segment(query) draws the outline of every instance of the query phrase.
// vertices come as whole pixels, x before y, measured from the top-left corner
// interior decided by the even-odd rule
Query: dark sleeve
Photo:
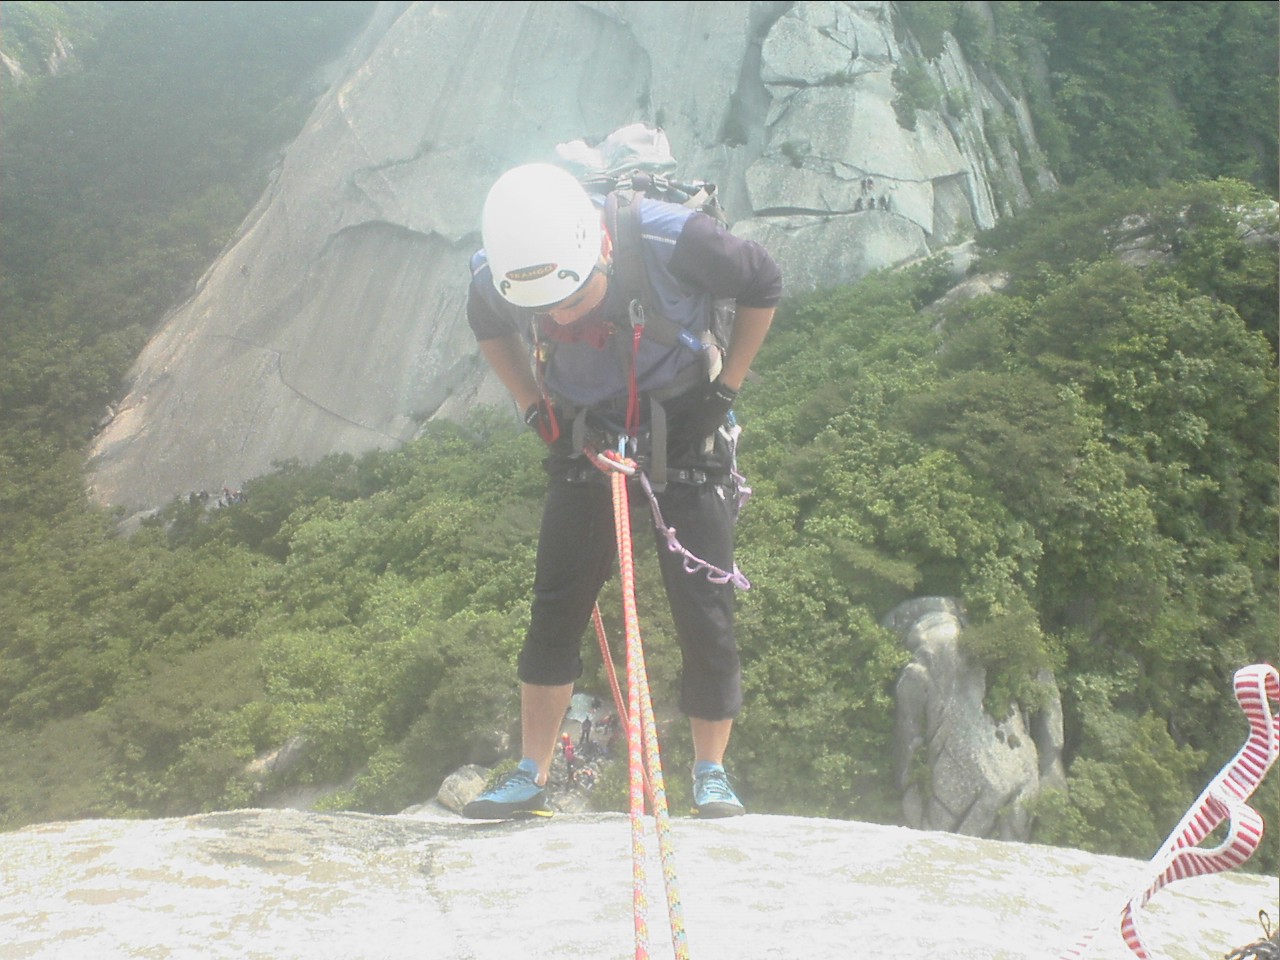
[[[733,298],[744,307],[774,307],[779,302],[782,292],[782,280],[780,268],[770,254],[758,243],[735,236],[714,218],[696,212],[686,223],[674,248],[671,261],[671,271],[681,281],[706,290],[716,297]]]
[[[491,274],[481,255],[477,254],[472,263],[472,275],[467,298],[466,313],[467,321],[477,341],[507,337],[519,331],[518,325],[494,289],[490,278]]]

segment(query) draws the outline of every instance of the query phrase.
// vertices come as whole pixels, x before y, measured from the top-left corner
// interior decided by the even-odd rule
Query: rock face
[[[48,960],[165,957],[181,960],[606,960],[634,956],[630,821],[622,814],[560,816],[544,821],[497,824],[439,816],[320,815],[285,811],[238,811],[171,820],[51,823],[0,836],[0,959]],[[673,820],[671,832],[675,870],[690,955],[702,960],[886,960],[906,957],[957,960],[1052,960],[1101,925],[1089,960],[1133,960],[1118,936],[1119,906],[1147,877],[1143,862],[1064,850],[850,822],[750,815],[730,821]],[[1205,960],[1260,939],[1258,911],[1278,912],[1274,878],[1232,873],[1181,881],[1165,887],[1141,913],[1148,947],[1167,960]],[[655,838],[650,821],[646,844],[649,943],[653,957],[673,956]]]
[[[737,232],[761,240],[779,256],[790,291],[836,284],[958,244],[1054,182],[1041,161],[1025,106],[948,40],[941,55],[926,62],[889,2],[383,3],[336,73],[338,77],[286,154],[269,188],[189,300],[171,312],[132,369],[126,395],[91,447],[91,491],[98,502],[140,510],[192,491],[234,488],[289,458],[311,463],[327,454],[393,447],[414,437],[432,417],[456,417],[475,405],[507,405],[505,393],[483,367],[463,316],[468,256],[478,244],[479,211],[488,185],[511,164],[550,157],[557,143],[595,136],[640,119],[664,127],[684,173],[715,180]],[[899,121],[894,70],[909,68],[930,78],[942,97]]]
[[[1055,686],[1051,705],[1031,716],[1018,709],[997,723],[984,709],[985,672],[961,653],[956,642],[964,625],[960,604],[949,598],[925,597],[902,603],[888,615],[884,625],[897,629],[914,658],[900,676],[895,692],[895,771],[903,797],[904,823],[913,827],[1008,840],[1028,840],[1032,825],[1026,804],[1046,788],[1065,788],[1062,713]]]

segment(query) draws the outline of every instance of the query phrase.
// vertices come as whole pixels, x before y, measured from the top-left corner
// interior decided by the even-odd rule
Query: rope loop
[[[1128,897],[1120,910],[1120,933],[1128,949],[1141,960],[1152,960],[1139,929],[1138,912],[1164,886],[1174,881],[1223,871],[1241,865],[1250,858],[1260,844],[1264,828],[1263,818],[1247,801],[1280,755],[1280,717],[1273,711],[1272,703],[1280,700],[1280,671],[1269,664],[1256,664],[1239,669],[1234,676],[1234,696],[1250,724],[1250,733],[1239,753],[1218,773],[1150,861],[1148,885]],[[1097,930],[1087,935],[1077,946],[1061,955],[1061,960],[1079,960],[1087,955]],[[1225,821],[1229,825],[1225,839],[1215,847],[1203,848],[1198,845]]]
[[[636,475],[639,468],[635,461],[613,450],[606,450],[600,453],[589,447],[584,447],[583,453],[603,472],[607,474],[614,472],[621,473],[629,477]]]

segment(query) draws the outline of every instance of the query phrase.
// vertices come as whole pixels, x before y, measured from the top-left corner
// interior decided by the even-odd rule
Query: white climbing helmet
[[[602,215],[578,181],[568,171],[548,163],[534,163],[513,168],[501,176],[490,189],[482,213],[482,237],[495,288],[504,299],[517,306],[529,308],[543,307],[566,299],[585,283],[601,256]]]

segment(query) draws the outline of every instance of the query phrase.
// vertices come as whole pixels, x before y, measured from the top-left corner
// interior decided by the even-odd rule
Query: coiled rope
[[[1259,845],[1265,828],[1262,816],[1246,803],[1280,754],[1280,717],[1273,713],[1271,702],[1280,700],[1280,671],[1267,663],[1240,668],[1234,676],[1234,694],[1248,720],[1251,732],[1243,747],[1208,786],[1151,860],[1146,885],[1126,898],[1120,910],[1120,932],[1127,947],[1142,960],[1152,960],[1139,929],[1138,913],[1164,885],[1177,880],[1224,871],[1247,862]],[[1096,928],[1074,947],[1061,955],[1061,960],[1076,960],[1086,957],[1097,932]],[[1224,820],[1229,824],[1226,837],[1220,845],[1207,849],[1197,846]]]

